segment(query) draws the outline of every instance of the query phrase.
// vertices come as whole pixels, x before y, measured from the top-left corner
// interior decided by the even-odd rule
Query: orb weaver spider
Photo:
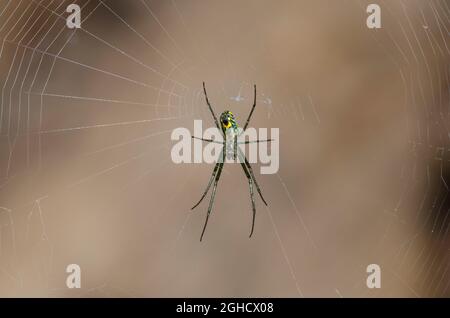
[[[201,242],[212,210],[218,182],[225,162],[225,157],[230,158],[232,156],[235,161],[237,156],[248,181],[253,212],[251,229],[249,237],[253,235],[255,221],[256,211],[253,186],[255,186],[261,198],[265,205],[268,205],[262,194],[259,186],[255,178],[251,165],[242,151],[237,145],[244,144],[266,142],[272,141],[272,139],[238,142],[237,137],[241,135],[247,128],[256,105],[256,85],[254,85],[254,102],[243,129],[240,133],[235,117],[231,111],[224,111],[220,116],[220,125],[211,105],[208,98],[205,86],[205,82],[203,82],[203,89],[206,101],[217,128],[221,133],[223,137],[223,141],[219,141],[192,136],[193,138],[208,142],[219,143],[223,145],[217,162],[214,168],[206,189],[198,202],[191,209],[196,208],[202,201],[208,192],[213,183],[213,187],[210,200],[205,222],[203,228],[200,239]]]

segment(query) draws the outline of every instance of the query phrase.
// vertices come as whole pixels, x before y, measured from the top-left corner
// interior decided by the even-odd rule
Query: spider
[[[251,229],[249,237],[253,235],[256,212],[253,186],[255,186],[264,204],[267,205],[256,180],[251,166],[241,149],[236,146],[239,144],[244,144],[266,142],[270,142],[272,139],[237,142],[237,137],[241,135],[247,128],[256,105],[256,85],[254,85],[254,102],[243,129],[240,133],[239,128],[236,122],[236,119],[232,112],[227,110],[220,115],[220,125],[211,105],[208,98],[204,81],[203,83],[203,89],[206,101],[213,118],[216,126],[223,136],[223,141],[219,141],[191,136],[193,138],[208,142],[219,143],[223,145],[217,162],[214,168],[206,189],[198,202],[191,209],[196,208],[202,201],[208,192],[213,183],[213,187],[206,218],[200,238],[200,241],[202,241],[212,209],[217,187],[225,161],[226,157],[234,160],[238,157],[241,166],[248,181],[253,212]]]

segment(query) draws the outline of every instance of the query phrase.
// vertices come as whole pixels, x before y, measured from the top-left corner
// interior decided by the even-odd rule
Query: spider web
[[[398,72],[404,86],[404,101],[409,162],[403,163],[398,174],[401,184],[398,199],[394,200],[391,206],[385,207],[385,212],[389,215],[376,250],[388,251],[382,263],[391,263],[388,268],[389,284],[397,282],[407,288],[409,297],[431,297],[448,296],[449,278],[449,256],[447,247],[449,236],[449,203],[448,199],[449,187],[448,173],[449,161],[449,103],[448,98],[449,86],[449,54],[447,34],[449,26],[449,8],[445,1],[430,1],[423,3],[416,2],[418,8],[412,8],[410,2],[402,1],[391,3],[382,0],[381,5],[389,17],[388,23],[373,39],[380,45]],[[414,230],[394,245],[389,239],[408,225]],[[391,296],[395,293],[382,294],[378,289],[374,295]],[[357,3],[362,9],[367,3],[361,1]],[[366,289],[362,295],[370,295]],[[409,202],[415,202],[409,207]]]
[[[72,0],[0,1],[0,66],[1,72],[0,148],[0,296],[341,296],[448,296],[450,280],[449,259],[449,165],[450,159],[449,46],[450,11],[446,1],[381,1],[383,28],[369,31],[365,25],[367,1],[353,0],[331,5],[267,2],[247,2],[244,6],[231,2]],[[189,209],[204,189],[213,166],[172,164],[170,132],[177,127],[193,128],[193,119],[202,119],[204,128],[212,123],[201,88],[201,82],[205,80],[210,99],[217,113],[229,106],[242,122],[251,107],[253,82],[258,85],[257,106],[251,126],[280,128],[280,171],[273,175],[256,175],[270,206],[257,203],[257,217],[254,238],[247,240],[251,212],[246,180],[238,168],[225,166],[204,242],[198,242],[206,211],[204,203],[191,213]],[[70,291],[65,285],[67,264],[78,263],[82,270],[82,289]],[[382,288],[374,291],[366,287],[366,266],[374,262],[382,267]],[[73,2],[83,8],[81,29],[67,29],[65,8]],[[372,70],[357,74],[359,63],[378,63],[387,76]],[[331,79],[323,85],[321,62]],[[368,102],[361,108],[351,104],[364,99]],[[337,56],[334,62],[325,51],[327,47]],[[380,90],[381,97],[375,98],[370,86]],[[344,35],[353,30],[356,44]],[[356,127],[347,133],[346,123]],[[320,30],[310,37],[309,29]],[[342,61],[349,63],[343,70]]]

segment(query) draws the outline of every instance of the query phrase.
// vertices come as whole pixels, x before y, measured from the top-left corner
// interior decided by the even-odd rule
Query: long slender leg
[[[224,144],[224,142],[222,141],[217,141],[213,139],[204,138],[193,136],[191,136],[192,139],[196,139],[204,141],[209,142],[220,144]]]
[[[215,166],[206,189],[200,199],[191,209],[192,210],[198,206],[202,201],[206,195],[215,177],[221,163],[221,161],[218,161]],[[224,149],[223,151],[223,148],[219,156],[220,157],[222,157]]]
[[[222,170],[223,169],[224,161],[220,162],[219,161],[219,166],[217,174],[215,178],[213,189],[211,195],[210,201],[207,213],[206,218],[203,229],[201,234],[200,241],[202,241],[203,236],[206,229],[206,227],[208,223],[209,217],[213,207],[215,196],[216,191],[218,182],[219,181]]]
[[[212,210],[213,205],[215,197],[215,195],[217,187],[218,180],[217,178],[214,182],[213,190],[212,191],[209,205],[207,213],[206,218],[203,229],[201,234],[200,241],[202,241],[203,236],[205,232],[207,224],[208,224],[209,217]],[[223,164],[219,164],[222,166],[223,166]]]
[[[210,187],[215,177],[217,171],[219,167],[220,163],[218,161],[215,166],[209,181],[207,186],[199,201],[190,209],[192,210],[198,206],[202,201],[206,195],[209,190]]]
[[[250,121],[252,115],[254,111],[256,104],[256,85],[254,85],[254,101],[253,105],[246,122],[244,127],[243,130],[244,131],[245,131]]]
[[[233,158],[234,162],[236,162],[237,154],[237,136],[234,136],[233,139],[234,139],[233,142]]]
[[[206,101],[207,104],[212,115],[216,126],[219,131],[222,131],[219,124],[218,120],[213,110],[211,105],[210,104],[207,94],[205,86],[205,82],[203,82],[203,89]]]
[[[241,162],[241,165],[247,178],[249,183],[250,197],[251,197],[252,209],[253,214],[252,217],[252,224],[251,231],[249,237],[251,237],[253,233],[254,229],[255,220],[256,214],[256,210],[254,198],[253,185],[253,181],[247,168],[247,167],[244,162]]]
[[[252,224],[251,231],[249,237],[251,237],[253,233],[254,229],[255,220],[256,214],[256,210],[254,198],[253,186],[253,182],[251,178],[250,177],[249,181],[250,197],[251,195],[252,207],[253,212],[252,219]]]
[[[274,139],[270,139],[262,140],[256,139],[258,140],[253,140],[251,141],[247,140],[242,142],[238,142],[238,144],[249,144],[254,143],[269,142],[274,141]]]
[[[251,177],[262,200],[267,207],[267,203],[264,198],[261,191],[259,186],[254,175],[252,168],[250,164],[240,148],[238,148],[238,150],[241,162],[245,162],[245,164]]]

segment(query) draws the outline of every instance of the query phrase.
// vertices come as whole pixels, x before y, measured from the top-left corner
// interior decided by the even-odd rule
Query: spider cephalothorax
[[[237,145],[242,144],[265,142],[273,141],[270,139],[238,142],[237,138],[240,134],[235,119],[235,117],[231,111],[224,111],[220,116],[220,124],[211,106],[206,92],[205,83],[203,83],[203,89],[206,101],[215,123],[217,129],[221,130],[224,138],[224,140],[220,142],[212,139],[208,139],[192,136],[194,138],[209,142],[219,143],[223,145],[222,149],[206,189],[197,204],[192,209],[199,205],[210,189],[211,185],[213,185],[211,197],[204,226],[201,234],[200,241],[202,240],[213,205],[218,182],[225,162],[225,157],[228,156],[230,148],[232,148],[232,154],[235,160],[238,158],[249,184],[250,195],[252,206],[253,215],[250,236],[253,234],[256,211],[254,198],[253,185],[255,187],[265,205],[267,204],[256,181],[252,168],[249,162],[242,151]],[[242,130],[243,133],[248,125],[251,117],[256,105],[256,86],[254,86],[254,99],[252,108],[245,124]]]
[[[229,128],[233,128],[235,130],[238,128],[235,119],[235,117],[232,112],[227,110],[228,111],[225,111],[221,114],[220,119],[221,125],[223,132],[226,132]]]

